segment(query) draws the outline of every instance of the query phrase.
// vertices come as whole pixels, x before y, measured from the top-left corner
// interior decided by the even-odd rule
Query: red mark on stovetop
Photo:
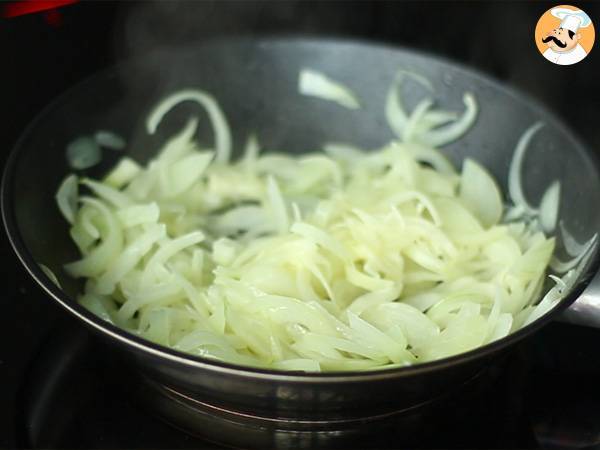
[[[42,11],[53,10],[48,12],[45,18],[50,25],[59,26],[62,19],[59,12],[54,9],[75,3],[79,0],[23,0],[4,3],[2,6],[1,16],[5,18],[10,18],[38,12]]]
[[[52,9],[47,11],[44,13],[44,19],[47,24],[53,27],[60,27],[62,23],[62,14],[56,9]]]

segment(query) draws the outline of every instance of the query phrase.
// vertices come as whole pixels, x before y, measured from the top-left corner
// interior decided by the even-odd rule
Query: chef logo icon
[[[571,65],[579,62],[585,58],[591,50],[594,43],[595,35],[594,27],[590,18],[584,11],[576,7],[568,5],[560,5],[545,12],[539,20],[535,30],[535,40],[538,49],[547,60],[557,65]]]

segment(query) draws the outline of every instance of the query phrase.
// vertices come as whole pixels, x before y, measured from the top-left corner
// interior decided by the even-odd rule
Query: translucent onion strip
[[[509,170],[508,181],[508,188],[510,196],[515,205],[523,208],[525,212],[531,212],[535,211],[527,201],[523,191],[522,183],[523,167],[523,162],[525,154],[530,142],[536,133],[542,128],[544,124],[540,122],[538,122],[527,129],[523,135],[519,139],[512,158]]]
[[[170,95],[153,108],[148,117],[146,123],[146,129],[149,134],[154,134],[165,114],[178,104],[187,101],[193,101],[202,105],[207,112],[213,128],[215,139],[216,160],[221,163],[226,163],[230,159],[232,145],[231,140],[231,135],[228,123],[219,105],[211,95],[203,91],[194,89],[185,89]]]
[[[94,135],[94,139],[97,144],[102,147],[108,148],[114,150],[123,150],[126,146],[126,142],[124,138],[115,133],[111,131],[103,130],[98,130]]]
[[[75,175],[71,174],[64,179],[57,192],[55,197],[60,211],[67,221],[71,224],[73,224],[78,207],[78,180]]]
[[[432,147],[437,147],[445,145],[458,139],[472,127],[477,117],[478,107],[474,94],[468,92],[464,94],[463,99],[465,110],[461,115],[451,111],[439,110],[432,109],[435,100],[427,97],[419,101],[410,115],[405,110],[402,99],[402,85],[409,78],[429,91],[434,92],[433,86],[427,78],[409,71],[400,70],[396,76],[387,96],[385,110],[387,121],[390,127],[397,136],[405,142],[417,142]]]
[[[564,273],[572,269],[578,265],[583,259],[586,255],[588,255],[595,246],[597,242],[597,234],[594,234],[591,239],[586,242],[581,252],[576,256],[572,259],[567,261],[562,261],[556,257],[553,257],[550,263],[550,267],[557,273]]]
[[[463,95],[463,102],[465,106],[465,111],[457,120],[449,124],[423,133],[420,141],[426,145],[437,147],[447,144],[454,141],[459,138],[469,130],[474,123],[478,113],[478,107],[474,95],[468,92]]]
[[[342,106],[351,109],[356,109],[360,108],[360,104],[356,96],[350,89],[320,72],[310,69],[302,69],[299,74],[298,89],[302,95],[317,97],[335,102]]]
[[[560,199],[560,181],[554,181],[545,192],[540,203],[539,214],[540,222],[542,227],[545,232],[550,233],[555,230],[558,218]]]
[[[408,115],[405,110],[402,100],[402,95],[401,88],[406,78],[409,78],[424,87],[431,92],[433,92],[433,86],[427,78],[417,73],[400,69],[397,73],[388,92],[386,99],[385,112],[387,122],[398,138],[403,138],[404,132],[408,119]]]
[[[77,138],[68,144],[66,151],[66,157],[70,167],[76,170],[84,170],[93,167],[101,161],[102,155],[101,150],[94,140],[86,135],[81,137]]]
[[[573,257],[585,252],[589,242],[583,243],[579,243],[574,237],[566,228],[561,220],[559,224],[560,232],[563,244],[567,253]]]

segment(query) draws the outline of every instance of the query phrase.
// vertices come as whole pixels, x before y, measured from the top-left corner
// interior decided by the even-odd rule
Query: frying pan
[[[379,147],[393,137],[384,119],[383,107],[388,87],[399,67],[426,75],[434,84],[439,102],[447,108],[460,110],[463,91],[474,92],[481,108],[476,124],[463,138],[443,149],[457,167],[468,156],[488,167],[506,193],[507,174],[514,147],[524,130],[539,119],[547,124],[530,145],[524,165],[524,189],[531,203],[538,204],[545,188],[557,178],[562,184],[560,219],[578,241],[588,240],[600,227],[600,202],[600,169],[594,157],[562,123],[528,97],[474,71],[451,62],[399,48],[350,41],[295,38],[214,41],[168,53],[158,53],[105,70],[69,90],[39,114],[17,143],[5,168],[2,187],[2,210],[5,227],[18,258],[49,297],[95,332],[151,386],[165,398],[175,399],[177,404],[200,405],[210,414],[257,418],[259,427],[272,421],[310,428],[322,423],[357,423],[427,402],[461,385],[502,353],[555,318],[581,295],[600,264],[596,251],[571,292],[553,311],[526,327],[498,341],[460,355],[410,367],[379,371],[312,374],[279,372],[238,366],[191,356],[148,342],[106,323],[76,303],[75,298],[81,285],[63,272],[62,265],[77,258],[77,252],[68,235],[68,227],[55,207],[54,194],[61,180],[70,171],[65,158],[65,145],[76,137],[102,129],[112,130],[128,139],[127,154],[145,163],[167,137],[177,130],[192,111],[197,111],[193,105],[181,105],[166,117],[156,136],[147,136],[142,125],[151,106],[170,91],[193,86],[209,91],[219,100],[232,127],[238,152],[249,132],[256,132],[265,148],[295,153],[317,149],[326,141],[343,141],[367,148]],[[296,94],[298,71],[305,66],[321,70],[351,87],[364,101],[360,112],[347,110],[332,103]],[[108,151],[102,163],[85,174],[99,177],[124,154]],[[63,288],[56,287],[37,265],[42,262],[56,274]],[[174,412],[169,419],[186,428],[195,419]],[[212,136],[205,122],[197,135],[208,145]],[[415,104],[418,92],[409,92],[406,102]],[[237,442],[233,432],[228,442]]]

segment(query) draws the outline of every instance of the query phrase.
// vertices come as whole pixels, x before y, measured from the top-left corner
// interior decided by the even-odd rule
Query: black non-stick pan
[[[155,390],[150,392],[164,400],[162,408],[170,420],[185,428],[201,428],[208,416],[222,416],[219,432],[231,443],[241,444],[236,435],[236,420],[256,420],[257,430],[289,426],[310,430],[324,423],[354,424],[427,402],[461,385],[494,358],[553,319],[578,298],[599,267],[595,253],[571,293],[553,311],[519,331],[493,343],[461,355],[404,368],[369,372],[312,374],[279,372],[242,367],[190,356],[143,340],[108,324],[77,304],[75,297],[80,285],[65,274],[61,265],[78,257],[68,235],[68,227],[55,205],[54,195],[60,182],[70,170],[65,157],[65,146],[77,136],[101,129],[112,130],[128,139],[127,153],[144,162],[167,136],[179,129],[194,105],[183,105],[167,117],[157,136],[147,136],[142,125],[151,106],[165,95],[179,88],[196,87],[211,92],[220,102],[230,122],[238,152],[249,132],[256,132],[265,148],[290,152],[314,151],[327,141],[349,142],[365,148],[376,148],[393,138],[383,112],[387,90],[399,67],[426,75],[434,84],[439,102],[450,109],[462,109],[462,93],[469,90],[475,94],[481,109],[474,127],[463,138],[443,149],[457,167],[465,157],[471,157],[488,167],[506,192],[508,168],[516,142],[527,127],[540,120],[547,124],[530,145],[524,165],[524,192],[537,205],[544,189],[556,178],[562,183],[560,219],[578,241],[585,241],[600,229],[600,173],[594,157],[561,122],[525,95],[469,69],[441,59],[397,48],[337,40],[284,39],[240,40],[207,43],[128,62],[102,72],[69,90],[43,111],[23,133],[6,166],[2,188],[2,207],[5,226],[19,259],[46,293],[49,301],[56,301],[114,348],[115,357],[123,356]],[[297,95],[298,71],[304,67],[322,70],[349,86],[365,100],[362,111],[349,111],[332,103]],[[99,176],[123,154],[107,153],[102,164],[88,171],[91,176]],[[46,264],[60,279],[62,291],[46,277],[37,263]],[[198,132],[199,139],[212,139],[207,123]],[[187,414],[201,408],[204,415]]]

